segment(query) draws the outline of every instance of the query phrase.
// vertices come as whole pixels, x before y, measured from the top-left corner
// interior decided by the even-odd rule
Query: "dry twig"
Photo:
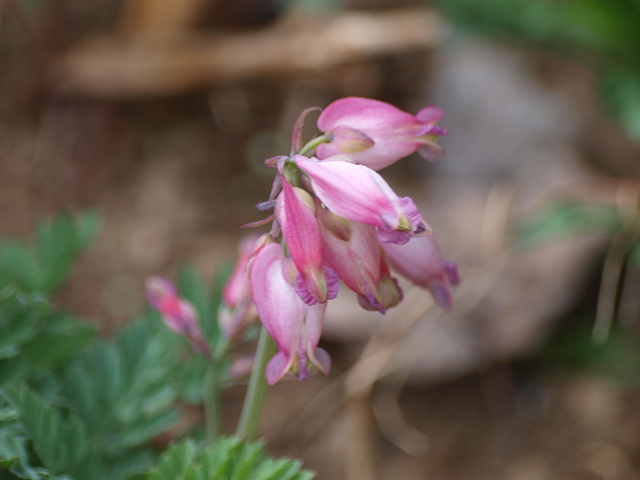
[[[440,37],[441,23],[436,14],[426,8],[410,8],[380,13],[342,13],[329,19],[313,18],[299,18],[295,14],[289,15],[272,27],[261,30],[234,34],[206,35],[187,34],[122,36],[115,38],[91,39],[73,48],[61,57],[53,61],[49,73],[50,87],[58,93],[118,98],[174,94],[210,86],[219,82],[254,76],[291,74],[322,70],[377,55],[433,47]]]

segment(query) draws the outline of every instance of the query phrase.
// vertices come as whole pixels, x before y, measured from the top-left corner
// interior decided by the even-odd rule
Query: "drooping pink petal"
[[[415,117],[390,104],[376,100],[357,97],[347,97],[335,101],[323,111],[318,120],[318,129],[334,137],[332,141],[318,146],[316,154],[320,160],[336,155],[348,153],[358,162],[375,170],[379,170],[427,146],[431,153],[423,155],[429,160],[439,158],[438,153],[444,153],[443,149],[434,147],[437,136],[446,135],[447,131],[434,125],[445,113],[437,107],[425,107]],[[373,141],[373,145],[359,150],[352,148],[349,139],[350,135],[346,133],[355,130]]]
[[[422,123],[433,124],[443,118],[445,114],[444,110],[436,106],[427,106],[419,111],[416,115],[416,119]]]
[[[262,248],[255,257],[250,266],[250,279],[254,302],[262,324],[277,345],[278,352],[268,363],[265,374],[269,384],[273,385],[289,371],[304,379],[307,374],[307,359],[323,371],[327,371],[328,366],[326,356],[317,346],[327,303],[319,303],[309,308],[297,294],[291,282],[291,260],[285,257],[282,245],[271,243]]]
[[[294,361],[296,342],[304,313],[305,305],[297,295],[282,273],[284,254],[282,247],[276,243],[271,243],[262,248],[254,258],[250,268],[250,281],[254,302],[261,321],[264,327],[276,344],[279,352],[277,356],[272,359],[267,370],[267,379],[269,384],[273,384],[283,376],[291,367]]]
[[[325,255],[325,261],[338,275],[350,289],[369,298],[375,298],[375,293],[380,277],[380,246],[378,242],[375,227],[358,222],[350,221],[336,215],[323,207],[318,213],[318,217]]]
[[[314,193],[331,212],[347,219],[375,226],[384,232],[406,231],[410,236],[425,230],[426,226],[421,215],[411,200],[399,198],[391,188],[378,173],[363,165],[351,163],[338,156],[320,162],[297,154],[294,158],[297,166],[309,176]],[[402,235],[399,241],[405,241],[406,235]]]
[[[413,237],[406,245],[382,244],[383,249],[388,260],[394,270],[414,283],[431,291],[437,303],[448,311],[452,307],[451,295],[451,286],[459,284],[459,278],[455,264],[443,259],[435,237],[431,236]]]
[[[310,306],[316,302],[325,303],[328,298],[327,280],[324,273],[322,245],[319,230],[315,216],[313,201],[309,194],[298,188],[293,188],[284,177],[282,183],[283,190],[276,203],[276,216],[289,251],[310,295]]]
[[[396,306],[403,298],[403,293],[396,279],[391,276],[391,273],[384,257],[380,257],[380,279],[376,287],[375,296],[371,297],[360,294],[358,297],[359,304],[366,310],[377,310],[384,314],[388,308]]]

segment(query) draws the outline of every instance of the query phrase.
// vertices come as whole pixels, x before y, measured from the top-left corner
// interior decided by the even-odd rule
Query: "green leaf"
[[[148,480],[180,480],[185,479],[186,474],[195,461],[198,451],[197,447],[193,441],[188,439],[177,443],[172,444],[164,453],[159,460],[157,469],[149,474]]]
[[[27,439],[17,423],[10,423],[8,424],[0,425],[0,470],[5,469],[10,471],[15,475],[20,478],[35,480],[50,477],[46,469],[36,468],[29,464],[29,455],[27,451]]]
[[[77,255],[87,247],[97,232],[99,225],[99,217],[93,213],[88,213],[74,218],[66,214],[61,214],[53,220],[39,225],[36,240],[36,257],[42,270],[42,275],[40,287],[43,291],[52,291],[64,281]]]
[[[87,247],[97,231],[99,223],[99,218],[95,214],[89,213],[74,218],[66,214],[62,214],[48,221],[41,223],[38,228],[34,247],[30,248],[21,242],[11,241],[4,241],[0,246],[0,288],[9,285],[15,285],[22,290],[29,292],[41,291],[46,292],[52,291],[64,281],[76,257]]]
[[[171,382],[178,360],[173,341],[164,341],[177,339],[167,331],[167,338],[161,325],[146,319],[134,323],[118,334],[112,342],[104,342],[84,358],[73,363],[66,369],[63,379],[69,405],[85,419],[90,430],[106,454],[119,456],[125,449],[143,445],[176,423],[178,417],[173,405],[178,395]]]
[[[100,470],[97,456],[95,450],[95,446],[91,444],[86,427],[82,421],[73,414],[63,415],[59,410],[26,387],[5,387],[2,391],[3,395],[17,411],[19,423],[23,431],[33,443],[34,448],[45,467],[54,475],[69,475],[80,479],[87,478],[98,478]]]
[[[636,69],[621,68],[604,73],[603,80],[601,86],[601,91],[604,99],[608,106],[627,133],[630,138],[640,144],[640,70]]]
[[[26,295],[18,292],[13,287],[7,287],[0,291],[0,345],[0,380],[19,382],[28,380],[38,373],[51,372],[64,363],[77,356],[96,338],[96,328],[83,321],[72,317],[65,313],[53,311],[52,306],[39,294]]]
[[[283,458],[275,460],[264,457],[264,442],[246,443],[235,437],[223,437],[202,451],[198,451],[191,440],[184,440],[173,445],[162,455],[156,468],[148,474],[147,480],[206,480],[210,479],[223,480],[310,480],[315,477],[312,472],[301,470],[300,462]]]
[[[560,201],[550,205],[542,212],[534,216],[529,216],[516,225],[514,229],[517,247],[526,247],[550,240],[586,233],[601,233],[610,234],[619,230],[621,226],[617,213],[616,207],[607,205],[580,203],[565,201]]]
[[[632,246],[629,252],[629,254],[628,258],[630,263],[634,264],[636,266],[640,267],[640,240],[637,240]]]

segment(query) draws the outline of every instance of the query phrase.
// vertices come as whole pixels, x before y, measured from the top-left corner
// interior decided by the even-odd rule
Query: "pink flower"
[[[194,350],[206,356],[210,359],[211,357],[209,346],[202,333],[199,325],[197,313],[191,304],[177,295],[177,291],[173,283],[166,278],[156,277],[152,277],[146,280],[146,290],[147,298],[152,308],[158,311],[162,316],[163,320],[169,329],[187,338]]]
[[[244,330],[256,316],[252,298],[247,269],[248,262],[256,243],[256,236],[248,236],[241,241],[239,247],[239,257],[234,269],[222,291],[222,300],[218,312],[218,321],[223,331],[227,338],[234,339],[240,336]]]
[[[276,207],[276,216],[292,259],[300,273],[300,277],[296,282],[296,289],[307,304],[312,305],[317,302],[324,303],[337,295],[338,280],[335,274],[324,267],[322,245],[319,229],[315,215],[315,207],[314,202],[310,195],[302,189],[293,186],[283,176],[282,185],[283,189],[277,200]]]
[[[381,262],[384,262],[375,227],[358,222],[350,221],[336,215],[324,208],[319,208],[318,217],[325,255],[325,261],[338,275],[347,287],[365,298],[367,305],[385,314],[386,309],[397,304],[392,297],[386,294],[386,285],[381,283]]]
[[[436,143],[437,136],[445,135],[449,132],[434,124],[445,114],[439,107],[425,107],[415,117],[387,103],[371,99],[356,97],[347,97],[333,102],[321,113],[317,123],[319,129],[332,137],[331,142],[319,145],[316,154],[320,160],[339,154],[348,154],[357,162],[375,170],[379,170],[417,151],[424,159],[432,161],[437,160],[443,156],[445,150]]]
[[[259,316],[264,327],[275,342],[279,352],[269,361],[265,373],[267,381],[270,385],[274,384],[289,371],[303,380],[309,376],[308,364],[313,365],[323,372],[328,374],[331,364],[329,356],[324,350],[317,347],[320,338],[326,303],[317,303],[312,306],[307,305],[296,292],[294,285],[297,272],[292,260],[285,257],[283,247],[276,243],[271,243],[262,248],[257,254],[250,265],[250,281],[254,300]]]
[[[389,243],[381,245],[390,264],[394,270],[414,283],[431,291],[437,303],[445,309],[450,310],[452,306],[451,287],[459,284],[459,277],[456,264],[443,259],[435,237],[433,235],[424,237],[414,237],[406,245],[397,245]]]
[[[322,162],[299,155],[294,156],[295,164],[308,175],[314,193],[330,211],[341,217],[377,227],[380,240],[385,242],[406,243],[412,235],[422,233],[430,230],[413,201],[409,197],[399,198],[378,173],[363,165],[351,163],[348,157],[335,156]]]
[[[380,280],[377,286],[376,297],[373,302],[369,297],[361,295],[358,296],[359,303],[362,308],[373,311],[377,310],[384,314],[384,308],[390,308],[398,305],[403,298],[403,293],[396,279],[391,276],[391,273],[384,257],[381,257],[380,266]]]

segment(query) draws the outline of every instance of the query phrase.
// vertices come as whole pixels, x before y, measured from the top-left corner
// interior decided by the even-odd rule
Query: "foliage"
[[[212,446],[200,451],[193,441],[187,439],[170,446],[158,461],[158,467],[147,476],[147,480],[194,480],[205,479],[228,480],[310,480],[315,476],[310,472],[301,470],[300,462],[284,459],[274,460],[263,456],[264,445],[262,442],[246,443],[234,437],[221,438]]]
[[[580,372],[587,372],[602,375],[617,382],[620,386],[630,388],[640,386],[640,340],[633,331],[617,327],[613,328],[605,342],[601,343],[594,343],[592,335],[592,330],[588,322],[581,322],[581,325],[564,325],[557,331],[538,354],[537,361],[546,372],[552,371],[559,374],[571,375]]]
[[[18,241],[5,240],[0,245],[0,287],[14,285],[24,292],[51,292],[61,285],[66,278],[74,260],[88,245],[96,233],[99,223],[97,215],[90,213],[74,218],[66,214],[59,215],[55,219],[41,223],[38,227],[35,241],[33,246],[28,246]]]
[[[221,440],[214,447],[203,450],[195,438],[203,438],[198,428],[192,429],[191,438],[178,443],[161,456],[160,436],[171,438],[167,432],[180,420],[178,402],[201,405],[205,397],[204,380],[207,370],[213,368],[223,387],[229,383],[226,376],[230,362],[222,347],[224,341],[215,318],[220,300],[219,287],[211,291],[193,269],[184,267],[179,276],[178,287],[181,295],[193,304],[203,322],[205,334],[219,361],[212,367],[204,357],[193,352],[188,342],[165,327],[157,313],[148,313],[135,320],[108,340],[99,338],[96,328],[53,305],[46,295],[62,284],[78,254],[88,246],[97,229],[96,215],[73,217],[61,215],[39,226],[33,247],[17,241],[5,241],[0,246],[0,413],[0,478],[100,480],[117,480],[150,478],[309,479],[312,475],[300,471],[299,463],[286,460],[271,460],[263,457],[261,444],[244,444],[233,438]],[[181,451],[195,459],[181,468],[176,455]],[[170,468],[178,468],[180,477],[167,476]]]
[[[568,200],[557,199],[548,204],[539,212],[525,218],[515,226],[516,240],[516,247],[526,247],[547,241],[589,233],[613,234],[621,230],[623,226],[616,207],[612,205],[579,202]]]
[[[635,323],[638,318],[624,318],[634,315],[622,306],[626,291],[635,289],[631,276],[638,275],[640,264],[640,217],[636,208],[610,204],[585,202],[556,198],[536,213],[525,217],[514,228],[516,248],[526,248],[543,243],[584,235],[596,235],[605,239],[611,239],[604,257],[599,295],[593,297],[593,306],[588,300],[588,294],[581,304],[582,309],[558,329],[539,354],[539,361],[546,367],[551,367],[556,371],[572,373],[583,370],[602,374],[626,386],[640,384],[640,354],[640,341],[635,330],[628,326]],[[619,325],[614,325],[615,316],[619,317]],[[586,315],[590,317],[587,323],[583,321]]]
[[[511,41],[515,39],[521,42],[574,56],[587,57],[600,72],[600,88],[603,100],[632,139],[640,144],[640,68],[637,61],[637,53],[640,49],[640,2],[632,0],[440,0],[439,4],[444,14],[456,24],[469,31],[493,36]]]

